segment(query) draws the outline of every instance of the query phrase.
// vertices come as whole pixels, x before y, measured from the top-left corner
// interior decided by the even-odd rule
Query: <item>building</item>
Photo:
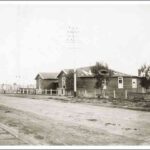
[[[142,88],[140,85],[140,77],[136,76],[134,76],[119,72],[112,70],[112,75],[108,83],[104,85],[104,93],[105,97],[110,97],[121,98],[121,97],[125,98],[127,93],[132,92],[142,92]],[[77,95],[82,97],[96,97],[99,93],[100,95],[100,90],[95,88],[96,80],[93,73],[91,71],[91,67],[82,67],[84,68],[79,68],[75,71],[77,71]],[[67,92],[66,89],[66,82],[65,84],[66,77],[69,72],[69,71],[73,71],[73,69],[65,69],[60,72],[57,77],[58,77],[59,95],[72,95],[73,93],[73,91],[71,91]]]
[[[44,89],[48,90],[51,89],[56,90],[58,87],[58,78],[57,77],[58,73],[38,73],[35,79],[36,81],[36,89],[41,90],[46,90]]]
[[[67,92],[66,91],[66,77],[67,75],[70,71],[73,72],[73,69],[65,69],[63,70],[59,73],[57,77],[58,79],[58,95],[65,95],[69,93]],[[73,95],[72,94],[73,91],[69,91],[71,94],[69,95]]]
[[[12,92],[13,88],[11,84],[0,84],[0,93],[8,93]]]

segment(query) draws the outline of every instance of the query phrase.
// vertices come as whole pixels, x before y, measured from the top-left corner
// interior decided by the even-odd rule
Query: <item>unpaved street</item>
[[[1,124],[0,125],[0,145],[25,145],[26,143],[19,139],[18,136],[15,136],[8,131],[6,127],[8,127]]]
[[[0,122],[17,131],[21,138],[24,140],[28,139],[30,145],[34,144],[35,145],[39,144],[46,145],[138,145],[145,145],[150,144],[150,113],[148,112],[137,111],[121,109],[117,108],[111,108],[98,106],[94,106],[87,104],[71,103],[67,103],[55,100],[50,99],[44,100],[40,100],[25,98],[11,97],[0,95]]]

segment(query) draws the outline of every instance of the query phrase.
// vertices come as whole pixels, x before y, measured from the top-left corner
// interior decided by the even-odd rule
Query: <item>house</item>
[[[126,92],[140,92],[142,91],[142,87],[140,85],[140,77],[136,76],[134,76],[119,72],[112,70],[112,75],[108,83],[106,85],[106,82],[104,88],[105,96],[108,97],[113,97],[117,98],[124,97],[126,96]],[[96,80],[93,73],[91,71],[91,67],[81,67],[83,68],[78,68],[76,69],[77,79],[77,94],[78,96],[91,97],[96,97],[99,93],[101,91],[95,88]],[[66,82],[65,84],[66,77],[69,72],[69,71],[73,71],[73,69],[65,69],[60,72],[57,77],[58,77],[58,81],[59,93],[61,95],[68,95],[68,92],[64,89],[66,89]],[[69,91],[69,94],[73,95],[73,91]]]
[[[58,95],[66,95],[67,94],[66,91],[66,79],[67,73],[68,75],[70,71],[73,72],[73,69],[65,69],[63,70],[59,73],[57,77],[58,79]],[[70,92],[72,96],[72,92],[74,91],[70,91]]]
[[[43,73],[38,73],[35,79],[36,81],[36,89],[41,90],[46,90],[44,89],[48,90],[51,89],[56,90],[58,87],[58,78],[57,77],[58,73],[49,73],[41,72]]]

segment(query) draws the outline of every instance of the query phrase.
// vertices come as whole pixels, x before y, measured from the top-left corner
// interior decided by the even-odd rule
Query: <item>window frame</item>
[[[118,89],[123,89],[124,87],[124,82],[123,77],[119,76],[121,77],[118,77],[118,85]],[[122,81],[122,83],[119,82],[120,81]]]
[[[66,86],[66,79],[63,75],[62,80],[62,88],[65,88]]]
[[[137,87],[137,79],[136,78],[132,78],[132,87],[134,89],[138,88]],[[133,84],[134,81],[136,83]]]

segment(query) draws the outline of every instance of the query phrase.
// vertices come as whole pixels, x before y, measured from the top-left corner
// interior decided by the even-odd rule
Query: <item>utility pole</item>
[[[68,42],[71,44],[71,48],[76,54],[76,50],[75,46],[77,43],[77,38],[78,28],[73,26],[69,26],[68,29],[67,34],[68,32],[68,40],[67,38]],[[77,75],[76,64],[75,62],[74,69],[74,97],[76,97],[77,93]],[[76,63],[76,58],[77,60],[76,56],[74,56],[75,60]]]
[[[21,6],[19,5],[17,6],[17,10],[16,17],[17,15],[16,26],[16,49],[17,49],[16,53],[17,51],[16,56],[16,70],[17,74],[16,77],[18,86],[18,90],[21,86],[20,79],[21,79],[20,70],[21,69],[20,64],[20,58],[21,44],[20,40],[21,38]]]

